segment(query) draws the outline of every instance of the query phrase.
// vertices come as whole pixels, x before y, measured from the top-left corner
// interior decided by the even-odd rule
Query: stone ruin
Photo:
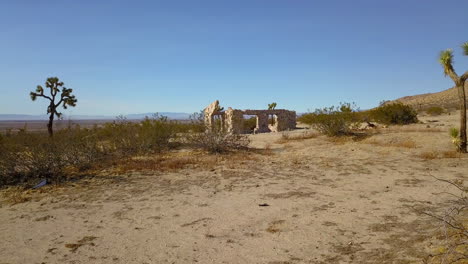
[[[244,115],[249,115],[256,116],[257,119],[256,126],[254,133],[276,132],[295,129],[296,127],[296,112],[283,109],[263,110],[245,110],[233,109],[230,107],[226,110],[224,110],[220,107],[218,99],[204,109],[204,122],[208,129],[212,129],[215,124],[215,117],[219,117],[220,126],[228,132],[237,134],[244,133],[245,130],[244,125]],[[269,124],[269,117],[273,116],[273,125]]]

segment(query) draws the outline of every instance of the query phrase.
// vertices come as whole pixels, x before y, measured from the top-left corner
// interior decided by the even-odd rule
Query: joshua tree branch
[[[464,192],[467,192],[468,190],[468,189],[467,189],[460,185],[449,180],[444,179],[436,177],[432,175],[429,175],[439,181],[445,182],[450,184],[452,185],[458,189]]]
[[[30,94],[38,97],[42,97],[52,101],[52,98],[48,96],[43,94],[43,92],[41,93],[37,93],[31,92]]]
[[[467,79],[468,81],[468,71],[464,73],[460,78],[460,79],[462,83],[463,84]]]
[[[450,68],[447,69],[446,73],[455,83],[456,84],[460,81],[460,77],[457,74],[450,65]]]

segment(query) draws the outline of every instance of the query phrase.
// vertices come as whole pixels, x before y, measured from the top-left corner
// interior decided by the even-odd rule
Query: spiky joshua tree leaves
[[[463,75],[459,76],[455,71],[453,67],[453,49],[448,49],[440,52],[439,63],[443,66],[444,70],[445,76],[449,76],[453,80],[458,91],[459,98],[460,116],[460,125],[459,136],[460,142],[457,147],[459,152],[467,153],[467,136],[466,127],[467,123],[466,110],[466,101],[465,88],[464,88],[466,81],[468,78],[468,70]],[[462,43],[463,54],[468,57],[468,42]]]
[[[276,108],[277,104],[278,103],[274,102],[270,104],[268,104],[268,110],[274,110]],[[275,116],[271,115],[271,119],[270,124],[273,125],[274,123],[274,117]]]
[[[33,102],[39,97],[42,97],[50,101],[47,111],[49,115],[49,121],[47,125],[49,136],[53,137],[53,125],[54,117],[60,118],[62,114],[56,110],[62,105],[65,110],[69,106],[74,107],[76,106],[77,100],[74,95],[72,95],[73,89],[64,87],[64,83],[59,81],[59,78],[55,77],[51,77],[46,80],[45,85],[50,91],[48,94],[44,94],[44,89],[42,86],[38,85],[35,92],[30,92],[30,96]]]
[[[268,104],[268,110],[274,110],[276,108],[277,104],[278,103],[274,102],[270,104]]]

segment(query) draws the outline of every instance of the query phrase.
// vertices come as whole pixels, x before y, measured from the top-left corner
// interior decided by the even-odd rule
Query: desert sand
[[[369,137],[356,140],[348,139],[330,139],[321,135],[303,140],[282,140],[282,133],[272,133],[251,135],[252,147],[267,151],[215,157],[215,162],[208,166],[195,166],[172,171],[103,172],[101,176],[58,186],[48,186],[28,193],[32,200],[16,204],[5,198],[0,203],[0,263],[272,263],[422,263],[422,259],[435,250],[439,240],[435,237],[441,224],[430,217],[417,213],[422,210],[440,210],[451,196],[441,192],[456,192],[450,185],[436,180],[433,176],[449,180],[464,180],[468,174],[468,156],[456,154],[448,133],[449,127],[457,126],[458,114],[433,117],[420,117],[423,123],[400,127],[381,128]],[[314,132],[304,128],[288,132],[292,137]],[[178,151],[183,155],[207,155]]]

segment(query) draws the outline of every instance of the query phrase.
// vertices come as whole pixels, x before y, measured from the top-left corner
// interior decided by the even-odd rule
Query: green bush
[[[417,117],[417,113],[411,106],[400,103],[392,103],[388,104],[384,104],[370,111],[370,116],[373,121],[380,123],[389,125],[390,124],[397,124],[402,125],[406,124],[417,123],[418,121]]]
[[[427,114],[433,116],[435,116],[443,114],[445,112],[444,108],[436,106],[435,106],[428,108],[426,111]]]
[[[362,121],[359,112],[354,104],[346,103],[341,103],[339,107],[332,106],[321,109],[317,109],[312,113],[305,114],[298,118],[298,121],[310,125],[321,133],[322,133],[328,136],[339,136],[352,134],[352,131],[360,126]]]

